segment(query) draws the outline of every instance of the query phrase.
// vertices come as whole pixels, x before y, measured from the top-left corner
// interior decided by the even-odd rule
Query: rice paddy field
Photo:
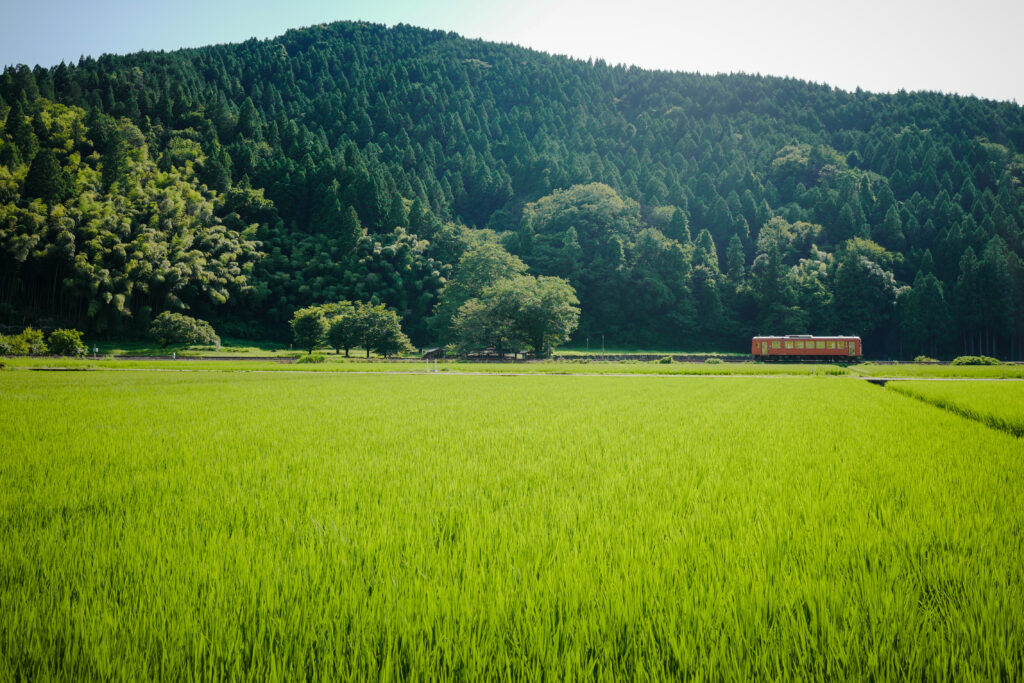
[[[38,372],[0,371],[0,680],[478,680],[681,680],[822,679],[1017,680],[1024,676],[1024,449],[1020,438],[850,376],[698,377],[92,371]]]
[[[888,364],[876,364],[868,362],[848,368],[852,374],[873,377],[930,378],[966,378],[989,379],[1024,379],[1024,363],[1005,363],[998,365],[937,365],[912,363]]]
[[[891,390],[911,396],[971,419],[977,420],[994,428],[1003,430],[1019,437],[1024,436],[1024,382],[965,381],[949,382],[921,381],[899,381],[887,385]]]

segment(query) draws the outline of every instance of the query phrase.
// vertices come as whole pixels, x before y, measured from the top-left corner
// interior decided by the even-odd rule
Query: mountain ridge
[[[93,138],[112,126],[112,138],[129,138],[128,165],[151,158],[210,198],[212,222],[230,220],[239,236],[253,225],[259,252],[238,291],[211,295],[201,282],[160,301],[135,301],[154,284],[135,279],[121,287],[90,281],[64,298],[79,300],[87,290],[125,296],[127,313],[90,300],[74,322],[94,331],[129,332],[163,309],[185,307],[241,332],[277,335],[293,309],[326,298],[377,298],[405,313],[416,342],[431,337],[426,321],[460,255],[477,239],[497,240],[536,270],[553,259],[526,251],[534,233],[549,242],[569,239],[557,216],[538,228],[523,225],[524,208],[559,190],[599,184],[638,204],[619,233],[623,259],[614,272],[621,300],[642,285],[660,293],[639,313],[629,304],[584,307],[580,334],[607,332],[623,343],[710,343],[737,349],[750,331],[772,326],[795,332],[861,326],[876,353],[911,346],[949,353],[981,335],[991,348],[1019,352],[1017,273],[1020,249],[1024,108],[959,94],[852,92],[793,78],[736,74],[710,76],[624,67],[402,25],[341,22],[288,31],[279,37],[175,51],[86,58],[73,67],[8,67],[0,79],[0,115],[19,102],[23,124],[5,126],[0,156],[10,180],[0,194],[9,244],[27,237],[54,244],[58,236],[31,223],[42,219],[24,186],[36,153],[25,127],[45,146],[54,140],[44,101],[79,108],[78,161],[60,145],[49,145],[72,186],[68,196],[108,196],[128,182],[100,183],[110,149]],[[60,313],[61,305],[42,302],[33,271],[47,271],[41,281],[64,285],[81,252],[59,266],[55,253],[34,257],[8,248],[4,264],[21,275],[0,286],[8,317]],[[960,262],[969,247],[977,259],[997,237],[990,261],[1012,294],[986,322],[966,320],[981,294],[970,294]],[[925,322],[904,320],[897,300],[936,288],[913,285],[919,273],[936,279],[942,299],[914,305],[944,312],[950,329],[932,344],[919,338],[943,316]],[[870,262],[861,288],[873,289],[870,301],[847,302],[839,273],[860,259]],[[783,283],[774,301],[765,300],[756,265],[775,241],[781,253],[768,284]],[[674,242],[683,253],[680,278],[651,267]],[[585,263],[580,271],[542,272],[567,276],[584,296],[596,279],[595,263]],[[638,247],[640,234],[650,227],[669,241],[645,254]],[[90,214],[79,212],[70,231],[79,245]],[[805,280],[813,258],[826,272],[824,285]],[[812,307],[818,285],[828,289],[829,304]],[[593,233],[604,249],[612,235]],[[134,215],[130,233],[147,222]],[[878,243],[882,253],[852,238]]]

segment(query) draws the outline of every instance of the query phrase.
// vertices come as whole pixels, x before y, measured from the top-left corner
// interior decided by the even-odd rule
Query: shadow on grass
[[[925,397],[901,387],[897,381],[887,388],[897,393],[947,411],[964,418],[979,422],[991,428],[1008,433],[1018,438],[1024,437],[1024,423],[1008,421],[997,416],[969,409],[945,399],[934,397]],[[886,386],[883,382],[880,386]]]

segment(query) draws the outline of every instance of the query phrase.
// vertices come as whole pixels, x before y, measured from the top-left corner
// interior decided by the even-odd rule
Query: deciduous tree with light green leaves
[[[350,350],[358,345],[364,338],[364,317],[361,313],[361,309],[347,300],[322,307],[327,317],[326,342],[338,353],[344,349],[345,357],[349,357]]]
[[[438,338],[444,340],[452,336],[454,321],[467,301],[481,296],[485,290],[500,281],[526,273],[527,267],[522,260],[506,251],[501,245],[490,242],[480,245],[468,251],[460,258],[453,277],[442,290],[431,321],[431,327]]]
[[[580,310],[575,292],[565,279],[554,277],[535,277],[528,275],[520,275],[500,280],[483,291],[480,296],[464,303],[454,321],[453,326],[458,346],[464,351],[483,348],[493,348],[497,354],[502,356],[508,351],[518,351],[522,345],[528,346],[535,356],[545,356],[552,347],[565,342],[577,328]]]
[[[551,349],[567,341],[577,328],[580,312],[579,303],[575,291],[564,278],[543,276],[537,277],[523,276],[512,281],[512,285],[521,292],[517,322],[536,357],[549,355]]]
[[[372,305],[360,303],[357,307],[357,315],[360,319],[359,328],[362,335],[361,345],[366,351],[366,357],[370,358],[371,350],[386,357],[413,350],[413,346],[401,328],[401,321],[397,313],[389,309],[383,304]]]
[[[400,316],[384,304],[344,301],[308,307],[296,311],[291,322],[295,344],[311,353],[313,349],[326,343],[337,351],[344,350],[347,358],[352,348],[360,347],[365,350],[367,359],[373,351],[386,357],[413,350],[411,342],[402,329]]]
[[[311,354],[313,350],[322,344],[327,330],[327,325],[323,310],[319,307],[315,306],[296,310],[290,323],[295,345]]]

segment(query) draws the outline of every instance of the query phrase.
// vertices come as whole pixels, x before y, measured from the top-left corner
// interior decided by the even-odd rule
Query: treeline
[[[484,240],[502,245],[539,275],[569,280],[581,304],[578,338],[603,334],[616,345],[741,349],[751,333],[858,333],[870,354],[951,355],[961,352],[1020,357],[1024,335],[1023,211],[1024,109],[1014,104],[927,93],[850,93],[790,79],[664,73],[575,60],[403,26],[340,23],[289,32],[277,39],[172,52],[103,57],[50,68],[9,67],[0,82],[0,325],[47,319],[104,334],[131,334],[164,310],[188,311],[232,336],[282,336],[297,308],[345,300],[383,304],[401,315],[412,343],[446,342],[428,322],[461,257]]]

